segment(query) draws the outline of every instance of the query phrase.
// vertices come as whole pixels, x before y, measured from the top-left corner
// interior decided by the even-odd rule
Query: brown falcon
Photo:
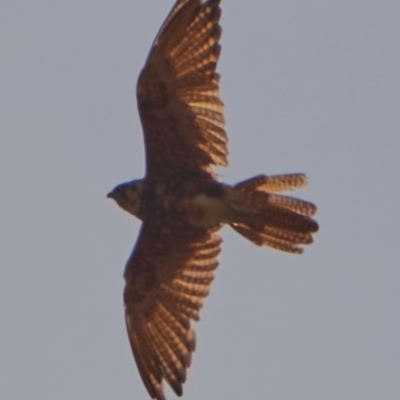
[[[146,176],[142,179],[120,184],[109,194],[123,209],[143,221],[136,245],[126,264],[124,300],[127,330],[133,353],[144,385],[153,399],[165,400],[161,381],[166,380],[178,396],[182,394],[182,388],[195,346],[195,335],[190,322],[199,320],[199,312],[210,289],[218,263],[217,258],[222,240],[214,233],[226,224],[257,245],[264,245],[292,253],[302,253],[301,245],[313,243],[312,235],[319,229],[312,217],[317,208],[311,203],[277,193],[304,187],[307,179],[302,173],[270,176],[260,175],[232,186],[218,182],[210,166],[226,166],[228,153],[222,102],[219,93],[219,76],[215,71],[220,52],[220,0],[177,0],[155,39],[137,85],[138,106],[144,134],[146,154]]]

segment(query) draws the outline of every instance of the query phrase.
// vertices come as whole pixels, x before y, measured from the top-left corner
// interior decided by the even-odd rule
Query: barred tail
[[[239,183],[231,188],[229,198],[230,204],[234,211],[236,217],[234,222],[230,224],[233,229],[257,245],[262,246],[269,246],[284,251],[299,254],[303,252],[301,245],[309,244],[313,242],[312,234],[318,231],[318,224],[312,217],[317,211],[316,206],[309,202],[276,193],[304,187],[307,183],[307,177],[302,174],[289,174],[272,176],[260,175]]]

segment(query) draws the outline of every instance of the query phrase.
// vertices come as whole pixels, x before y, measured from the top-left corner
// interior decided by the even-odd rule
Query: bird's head
[[[143,189],[143,180],[135,180],[129,182],[123,183],[117,186],[109,193],[107,195],[108,198],[112,198],[124,210],[140,219],[142,219],[140,215],[140,210],[141,200]]]

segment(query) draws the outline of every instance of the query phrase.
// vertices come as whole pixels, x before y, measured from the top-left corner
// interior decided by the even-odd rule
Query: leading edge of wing
[[[226,166],[228,153],[227,148],[227,138],[223,113],[224,109],[219,92],[219,78],[216,68],[220,53],[219,41],[221,34],[219,0],[210,0],[203,3],[199,0],[177,1],[162,27],[154,42],[145,65],[140,75],[137,87],[138,106],[144,133],[146,152],[147,174],[163,175],[183,169],[188,172],[211,172],[210,165]]]
[[[124,293],[126,324],[131,347],[143,382],[151,397],[160,400],[164,400],[162,381],[166,380],[178,396],[182,394],[182,385],[186,379],[186,371],[191,363],[191,354],[195,349],[195,335],[189,320],[198,320],[204,298],[209,294],[210,286],[214,278],[214,271],[218,265],[217,257],[220,251],[221,239],[210,231],[182,227],[178,229],[145,222],[134,250],[126,265],[125,275],[126,285]]]

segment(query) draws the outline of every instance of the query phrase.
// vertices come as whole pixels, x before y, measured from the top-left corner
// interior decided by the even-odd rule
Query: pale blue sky
[[[218,171],[229,184],[259,173],[305,172],[311,181],[309,187],[297,195],[318,204],[321,230],[314,245],[301,257],[254,246],[227,228],[221,232],[225,242],[215,283],[201,315],[202,321],[195,325],[198,346],[185,388],[185,399],[356,400],[397,400],[400,396],[400,210],[400,2],[396,0],[303,0],[222,0],[223,49],[220,67],[230,146],[230,168]],[[2,0],[0,16],[0,177],[1,187],[0,232],[0,398],[5,400],[148,399],[136,369],[125,332],[122,303],[123,267],[136,239],[139,223],[106,199],[106,193],[118,183],[142,176],[144,169],[143,139],[136,109],[135,83],[153,39],[174,0],[69,0]],[[168,389],[169,400],[176,398]]]

